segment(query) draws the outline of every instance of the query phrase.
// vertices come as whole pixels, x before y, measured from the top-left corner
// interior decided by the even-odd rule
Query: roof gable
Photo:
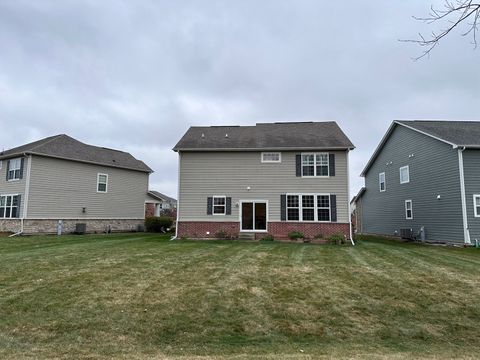
[[[480,148],[480,121],[452,121],[430,120],[394,120],[390,126],[363,170],[360,176],[365,176],[371,166],[387,141],[392,133],[395,127],[399,125],[445,143],[454,147]]]
[[[27,144],[0,153],[0,159],[25,154],[29,154],[89,163],[112,167],[129,169],[138,171],[149,172],[153,172],[145,163],[135,158],[130,154],[122,151],[89,145],[81,142],[64,134],[49,137]]]
[[[225,126],[191,127],[174,147],[173,151],[220,151],[224,150],[239,151],[305,149],[351,149],[355,147],[335,122],[291,122],[287,123],[259,123],[254,126]]]

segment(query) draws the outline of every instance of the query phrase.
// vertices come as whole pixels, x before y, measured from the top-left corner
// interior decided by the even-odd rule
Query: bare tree
[[[438,45],[439,41],[449,34],[453,30],[460,27],[460,25],[464,26],[461,35],[463,36],[472,35],[472,44],[477,48],[477,36],[478,26],[480,22],[480,1],[466,0],[446,0],[442,8],[436,8],[431,6],[429,15],[426,17],[414,17],[414,19],[430,24],[435,23],[442,23],[442,29],[437,32],[433,31],[427,38],[419,32],[419,39],[413,40],[400,40],[406,42],[411,42],[416,43],[425,48],[421,56],[414,59],[417,60],[425,56],[429,56],[432,50]]]

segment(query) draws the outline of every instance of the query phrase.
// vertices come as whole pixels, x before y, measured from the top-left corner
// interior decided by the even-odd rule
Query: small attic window
[[[281,153],[279,152],[262,152],[261,155],[261,162],[264,163],[281,163]]]

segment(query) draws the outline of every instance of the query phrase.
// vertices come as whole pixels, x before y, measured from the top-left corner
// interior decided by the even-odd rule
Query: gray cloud
[[[151,188],[176,196],[177,158],[171,149],[190,125],[251,124],[268,121],[336,120],[357,146],[351,157],[352,193],[364,183],[358,175],[392,120],[398,118],[478,119],[477,101],[480,88],[480,72],[474,70],[480,54],[473,50],[467,39],[455,34],[444,40],[429,59],[413,62],[411,58],[420,55],[421,49],[411,44],[399,43],[397,39],[415,37],[416,32],[428,30],[425,25],[412,20],[411,15],[426,15],[430,4],[411,0],[386,4],[380,0],[336,2],[307,0],[293,1],[100,1],[4,1],[0,2],[0,125],[2,136],[0,147],[10,147],[56,133],[66,133],[88,143],[123,149],[148,163],[156,172],[151,178]]]

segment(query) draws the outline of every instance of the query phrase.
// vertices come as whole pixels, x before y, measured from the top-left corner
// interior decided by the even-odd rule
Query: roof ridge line
[[[57,135],[52,137],[52,138],[45,142],[41,144],[35,146],[28,150],[26,151],[32,151],[51,142],[55,140],[60,137],[65,136],[65,134],[61,134]]]

